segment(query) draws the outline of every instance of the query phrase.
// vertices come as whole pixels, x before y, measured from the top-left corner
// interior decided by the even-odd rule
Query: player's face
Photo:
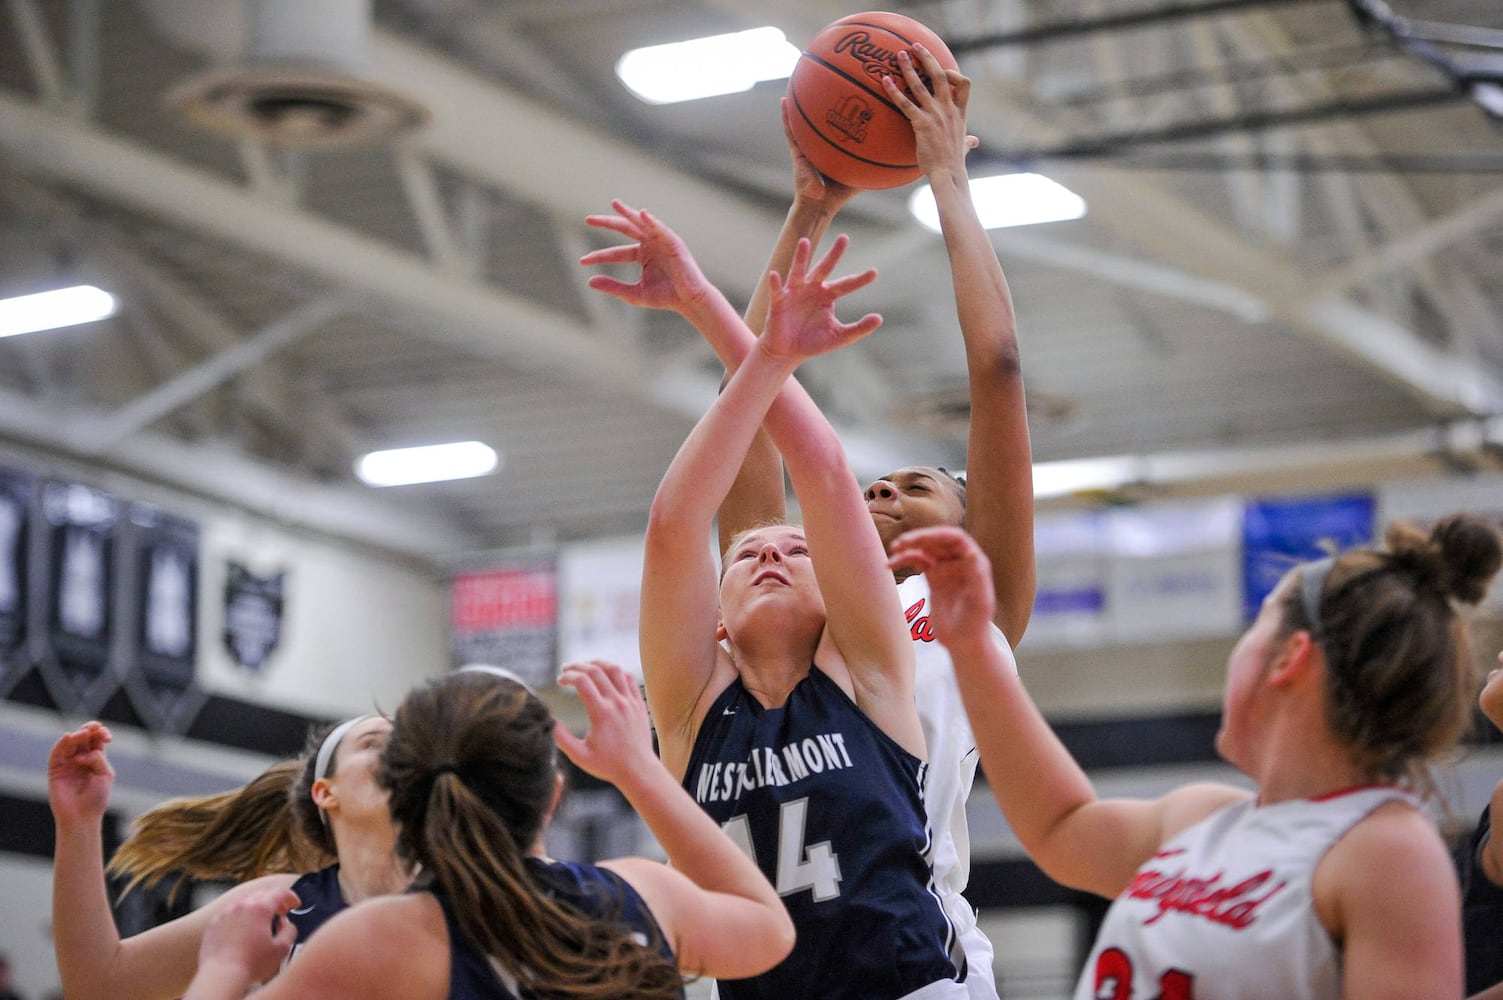
[[[903,533],[919,528],[938,526],[963,526],[964,508],[957,484],[939,470],[928,467],[908,467],[896,471],[872,483],[865,492],[866,503],[885,548],[890,549],[892,542]]]
[[[379,716],[361,721],[342,738],[335,752],[334,774],[326,780],[338,798],[340,810],[346,818],[388,815],[388,793],[377,784],[376,775],[392,726],[390,720]]]
[[[1224,689],[1221,727],[1216,738],[1216,749],[1225,760],[1247,772],[1255,760],[1255,752],[1259,746],[1258,735],[1260,692],[1276,645],[1281,638],[1284,627],[1282,605],[1289,588],[1293,585],[1295,574],[1291,571],[1264,600],[1253,624],[1243,633],[1229,656]]]
[[[749,531],[738,538],[727,550],[720,588],[722,618],[733,641],[740,627],[768,615],[774,616],[769,623],[774,627],[790,627],[817,619],[822,624],[825,613],[803,530],[795,526],[779,525]]]
[[[1492,723],[1499,728],[1503,728],[1503,651],[1498,656],[1498,667],[1489,673],[1479,698],[1479,705]]]

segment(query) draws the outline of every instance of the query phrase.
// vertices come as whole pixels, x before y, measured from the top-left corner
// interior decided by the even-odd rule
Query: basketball
[[[920,177],[912,128],[903,112],[888,99],[880,80],[889,74],[901,85],[903,80],[896,54],[922,42],[945,69],[958,69],[958,63],[941,38],[911,17],[889,12],[875,11],[851,15],[836,21],[816,34],[800,57],[789,79],[790,123],[795,142],[816,168],[837,182],[865,190],[898,187]],[[930,85],[917,54],[913,54],[914,65],[926,85]]]

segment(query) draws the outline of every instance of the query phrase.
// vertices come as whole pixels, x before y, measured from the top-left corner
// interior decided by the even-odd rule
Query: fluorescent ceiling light
[[[983,226],[991,229],[1077,219],[1086,215],[1086,203],[1081,197],[1053,180],[1036,173],[1015,173],[971,179],[970,190]],[[909,202],[909,210],[922,225],[934,232],[940,231],[937,207],[930,186],[925,184],[914,191]]]
[[[763,27],[739,32],[635,49],[625,53],[617,62],[616,73],[626,87],[642,101],[652,104],[668,104],[745,91],[761,81],[785,78],[790,75],[800,55],[799,49],[788,42],[782,31],[774,27]]]
[[[92,285],[81,285],[0,300],[0,337],[4,337],[92,322],[106,318],[114,313],[116,304],[113,296]]]
[[[477,440],[372,452],[362,457],[356,464],[356,473],[362,481],[371,486],[391,486],[477,477],[491,472],[498,467],[499,459],[495,450]]]

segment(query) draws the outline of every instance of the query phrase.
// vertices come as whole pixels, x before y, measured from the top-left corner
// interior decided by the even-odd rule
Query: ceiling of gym
[[[0,340],[0,455],[33,455],[231,503],[289,522],[425,559],[641,531],[658,477],[719,384],[720,370],[695,333],[669,314],[634,312],[585,289],[576,257],[601,241],[582,221],[617,197],[653,210],[685,235],[706,269],[739,305],[749,293],[786,209],[790,178],[776,105],[784,83],[671,107],[640,104],[613,77],[614,61],[630,47],[773,23],[797,44],[861,4],[818,0],[375,0],[361,78],[426,108],[427,123],[398,140],[356,147],[285,149],[197,128],[167,99],[176,89],[244,60],[246,14],[230,0],[13,0],[0,15],[0,295],[80,277],[117,293],[122,310],[104,323]],[[1483,105],[1503,106],[1503,5],[1493,0],[1002,0],[893,3],[946,37],[972,81],[973,175],[1020,165],[1049,174],[1087,198],[1084,220],[993,232],[1017,302],[1039,480],[1128,499],[1178,493],[1291,490],[1499,467],[1503,388],[1503,128]],[[863,477],[908,463],[963,465],[964,370],[941,241],[910,219],[905,190],[863,193],[843,214],[851,267],[877,265],[881,277],[848,310],[880,310],[887,324],[865,344],[808,364],[802,376],[838,426]],[[468,439],[488,441],[505,456],[497,475],[443,484],[371,490],[351,475],[353,458],[372,448]]]

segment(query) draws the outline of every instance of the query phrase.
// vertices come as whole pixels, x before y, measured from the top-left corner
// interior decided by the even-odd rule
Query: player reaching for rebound
[[[1462,961],[1457,881],[1439,831],[1411,789],[1427,787],[1425,763],[1450,748],[1469,722],[1472,685],[1467,635],[1455,603],[1476,603],[1503,561],[1498,534],[1483,521],[1456,515],[1427,533],[1403,524],[1389,529],[1387,550],[1359,549],[1292,569],[1271,593],[1229,657],[1218,752],[1256,782],[1256,792],[1210,783],[1185,785],[1155,800],[1098,799],[1088,779],[1044,720],[987,634],[993,602],[986,556],[961,529],[939,527],[907,534],[894,546],[893,565],[923,571],[931,578],[936,632],[952,652],[966,707],[987,719],[977,733],[993,791],[1013,831],[1045,874],[1066,885],[1114,898],[1073,994],[1079,1000],[1161,997],[1165,1000],[1405,1000],[1460,997]]]
[[[966,133],[966,110],[971,84],[959,71],[944,70],[922,45],[914,47],[934,90],[926,89],[908,52],[897,55],[905,86],[888,77],[883,88],[913,124],[918,160],[934,195],[950,266],[954,300],[967,362],[970,414],[964,483],[937,466],[909,466],[890,473],[866,487],[869,515],[888,550],[903,532],[932,525],[964,525],[990,557],[996,603],[994,638],[1016,647],[1026,629],[1036,592],[1031,454],[1014,307],[1001,264],[972,202],[965,160],[976,139]],[[962,895],[969,877],[969,836],[965,808],[976,770],[975,742],[961,704],[948,655],[930,631],[927,582],[922,574],[898,570],[901,607],[910,628],[916,660],[915,689],[929,757],[926,806],[935,841],[935,880],[961,936],[970,970],[966,981],[973,1000],[996,1000],[992,945],[976,925],[976,913]],[[819,174],[788,134],[794,170],[795,196],[768,268],[783,270],[799,237],[818,243],[841,207],[859,192]],[[777,452],[765,434],[759,436],[719,516],[720,545],[750,526],[781,520],[784,514],[783,475]],[[722,363],[732,371],[746,352],[746,343],[712,342]],[[757,330],[765,317],[765,286],[760,286],[747,313],[749,327]]]
[[[951,928],[931,885],[922,797],[924,742],[913,699],[913,650],[880,542],[836,436],[791,374],[802,360],[854,341],[878,326],[876,315],[843,325],[832,314],[835,301],[875,279],[874,272],[828,281],[847,241],[842,236],[812,269],[808,240],[796,244],[786,280],[771,276],[767,327],[672,462],[654,499],[646,536],[640,632],[642,663],[663,759],[701,805],[754,855],[792,914],[799,938],[790,959],[759,977],[718,983],[725,1000],[806,996],[829,1000],[964,996]],[[582,264],[635,263],[642,269],[636,284],[597,274],[589,284],[637,305],[677,310],[710,337],[752,337],[736,311],[703,275],[677,236],[650,215],[616,202],[616,216],[591,216],[590,223],[636,241],[585,255]],[[807,515],[804,526],[772,525],[746,532],[729,547],[718,569],[708,543],[717,511],[764,416]]]

